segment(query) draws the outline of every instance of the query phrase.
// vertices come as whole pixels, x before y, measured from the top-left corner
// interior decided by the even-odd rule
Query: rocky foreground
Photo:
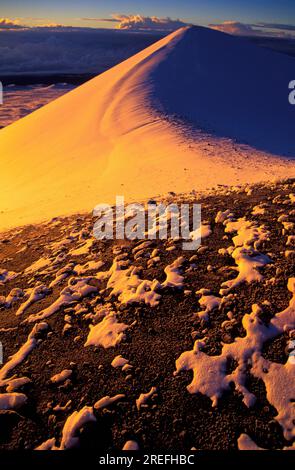
[[[202,202],[202,245],[196,252],[182,251],[182,241],[99,241],[92,237],[93,219],[87,215],[53,219],[50,223],[19,228],[0,235],[0,337],[3,347],[3,366],[0,370],[0,443],[2,449],[93,449],[102,453],[116,449],[169,450],[173,451],[255,449],[294,449],[295,427],[295,362],[293,352],[295,348],[295,232],[295,182],[290,181],[239,188],[221,188],[204,197],[193,194],[184,197],[171,194],[168,202]]]

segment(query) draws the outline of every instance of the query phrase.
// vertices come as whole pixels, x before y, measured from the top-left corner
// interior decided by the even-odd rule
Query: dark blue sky
[[[137,14],[149,16],[180,18],[185,21],[205,25],[209,23],[230,20],[239,21],[245,23],[254,23],[259,22],[295,25],[295,0],[1,0],[0,17],[23,20],[23,24],[44,24],[52,22],[78,26],[115,27],[114,23],[84,20],[81,18],[109,18],[113,13],[124,14]]]

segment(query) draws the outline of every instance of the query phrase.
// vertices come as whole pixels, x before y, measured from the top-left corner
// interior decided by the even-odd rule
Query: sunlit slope
[[[295,75],[295,60],[254,46],[246,41],[204,28],[195,27],[181,29],[108,71],[12,125],[0,131],[0,228],[39,221],[55,216],[89,210],[100,202],[114,202],[115,195],[123,195],[128,199],[139,199],[171,191],[186,191],[202,189],[218,184],[233,184],[294,175],[294,163],[286,161],[283,155],[295,156],[294,122],[295,110],[288,102],[288,83]]]

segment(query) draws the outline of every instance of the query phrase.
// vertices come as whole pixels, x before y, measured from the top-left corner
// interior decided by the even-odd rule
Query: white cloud
[[[251,25],[245,24],[240,22],[232,21],[224,21],[223,23],[217,24],[209,24],[208,26],[213,29],[227,33],[235,35],[245,35],[249,36],[253,35],[257,35],[257,31],[254,30]]]
[[[14,20],[7,18],[0,18],[0,29],[10,30],[13,29],[19,29],[24,28],[24,26],[19,24],[19,22],[18,20]]]
[[[118,23],[117,28],[123,30],[150,31],[165,31],[169,32],[180,28],[188,25],[188,24],[179,19],[174,20],[168,17],[166,18],[161,18],[154,16],[149,17],[140,15],[133,15],[113,14],[111,18],[82,18],[85,20],[90,21],[111,22]]]

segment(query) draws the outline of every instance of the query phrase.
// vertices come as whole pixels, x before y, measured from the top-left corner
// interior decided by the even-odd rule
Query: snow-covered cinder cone
[[[28,116],[0,131],[1,178],[0,195],[0,228],[43,220],[53,216],[89,210],[101,202],[114,202],[116,194],[123,194],[126,199],[139,199],[171,191],[182,192],[210,187],[217,184],[233,184],[289,176],[294,170],[294,164],[285,160],[283,156],[295,156],[295,140],[290,138],[293,134],[294,110],[288,100],[288,83],[295,77],[295,59],[254,45],[246,40],[202,27],[181,28],[141,52]]]

